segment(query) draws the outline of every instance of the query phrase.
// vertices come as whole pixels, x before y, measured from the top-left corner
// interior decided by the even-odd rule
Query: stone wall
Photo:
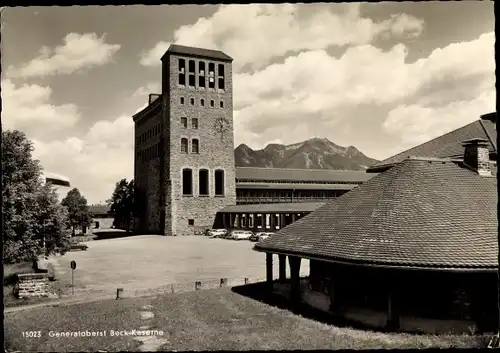
[[[17,282],[14,291],[14,295],[19,298],[49,297],[49,273],[33,273],[31,274],[17,274]]]
[[[90,230],[110,229],[111,228],[113,224],[114,218],[110,217],[106,218],[93,218]],[[96,228],[96,222],[100,223],[98,228]]]
[[[178,84],[179,71],[178,62],[180,55],[171,55],[164,59],[162,69],[162,105],[154,103],[144,110],[143,115],[135,124],[135,135],[136,139],[134,177],[137,187],[136,192],[140,214],[136,218],[136,232],[145,233],[158,233],[166,235],[194,235],[199,227],[212,228],[217,211],[228,205],[236,204],[234,145],[232,68],[231,63],[216,60],[184,57],[187,65],[190,60],[200,61],[206,62],[206,74],[209,62],[214,62],[215,68],[216,88],[208,88],[208,74],[206,80],[207,88],[198,87],[198,70],[196,76],[196,87],[182,86]],[[153,144],[160,143],[161,151],[160,155],[146,163],[141,163],[138,152]],[[193,196],[182,196],[182,171],[185,167],[192,170]],[[209,196],[199,196],[199,169],[207,169],[209,173]],[[218,169],[224,171],[224,196],[215,196],[214,173]],[[137,137],[159,124],[161,128],[161,134],[156,133],[150,140],[139,142]],[[225,85],[224,90],[218,88],[218,64],[224,64]],[[223,117],[227,123],[225,132],[217,132],[216,122]],[[181,138],[187,138],[189,142],[189,153],[181,152]],[[192,153],[192,139],[199,139],[199,153]],[[187,118],[188,126],[184,127],[180,118]],[[198,127],[193,126],[193,118],[198,119]]]
[[[164,131],[168,136],[165,150],[169,152],[165,157],[168,161],[165,172],[166,177],[170,182],[170,191],[166,196],[166,224],[165,235],[193,235],[198,227],[212,227],[217,212],[225,206],[236,204],[235,171],[233,130],[233,104],[232,69],[230,63],[207,59],[202,59],[208,68],[208,62],[214,62],[216,67],[216,81],[217,77],[218,64],[224,64],[225,78],[225,87],[224,91],[217,89],[202,89],[198,87],[198,77],[196,77],[196,87],[183,87],[178,85],[178,60],[181,56],[171,55],[169,61],[165,60],[163,64],[163,82],[167,83],[164,88],[164,92],[168,111],[166,115],[168,129]],[[193,174],[193,196],[182,196],[182,172],[184,168],[191,169]],[[199,196],[199,169],[207,169],[209,173],[209,196]],[[215,196],[214,174],[217,169],[224,170],[225,196]],[[216,128],[216,123],[218,118],[224,118],[227,122],[227,130],[221,134]],[[189,153],[181,153],[181,138],[187,138],[189,142]],[[191,153],[193,139],[199,139],[199,153]],[[181,117],[186,117],[188,121],[188,128],[181,125]],[[198,118],[198,129],[192,127],[192,118]],[[187,63],[194,58],[184,57]],[[189,225],[189,220],[193,220],[194,224]],[[201,59],[193,59],[198,62],[196,67]],[[181,98],[185,100],[181,105]],[[223,107],[219,104],[223,101]]]
[[[161,232],[160,227],[159,215],[161,206],[159,197],[160,181],[159,175],[160,165],[160,156],[159,154],[142,162],[139,152],[153,148],[157,144],[161,147],[161,120],[163,115],[161,104],[155,103],[155,107],[149,111],[144,113],[143,117],[135,123],[135,141],[134,176],[139,211],[140,213],[134,222],[136,226],[135,231],[141,233],[156,233]],[[139,136],[150,131],[154,132],[144,141],[139,141]]]

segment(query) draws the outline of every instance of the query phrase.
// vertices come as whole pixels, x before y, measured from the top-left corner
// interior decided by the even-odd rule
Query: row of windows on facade
[[[206,88],[206,63],[203,61],[188,60],[188,86],[191,87]],[[216,79],[215,64],[209,61],[208,66],[208,89],[216,89]],[[179,85],[186,86],[186,63],[185,59],[179,59],[178,63],[179,65],[179,74],[178,81]],[[217,88],[221,90],[225,90],[225,83],[224,64],[218,64],[217,79]],[[198,77],[198,83],[196,86],[196,77]],[[196,70],[196,66],[198,66],[198,70]]]
[[[198,196],[209,196],[210,187],[209,176],[209,169],[200,169],[198,172]],[[193,170],[188,168],[182,170],[182,192],[184,196],[193,196]],[[214,175],[214,192],[215,196],[224,196],[224,170],[215,170]]]
[[[159,157],[160,155],[160,142],[154,144],[143,150],[137,151],[137,159],[144,163],[150,161]],[[189,153],[189,140],[186,138],[181,138],[181,153]],[[192,139],[191,144],[191,153],[195,154],[199,154],[199,139]]]
[[[246,190],[238,189],[236,195],[236,196],[242,198],[249,197],[272,198],[290,198],[294,197],[319,198],[335,198],[340,196],[347,191],[341,190],[326,190],[321,191],[309,190],[300,190],[292,191],[282,190],[278,191],[272,190]]]
[[[181,105],[184,105],[185,103],[185,99],[184,97],[180,97],[179,101]],[[202,97],[202,99],[200,99],[200,106],[204,107],[205,105],[205,101]],[[190,105],[193,106],[195,105],[195,100],[194,98],[190,98]],[[210,107],[213,108],[215,107],[215,102],[214,100],[210,100]],[[222,100],[220,100],[219,105],[220,108],[224,108],[224,101]]]
[[[153,127],[152,127],[137,137],[137,142],[138,144],[146,141],[150,138],[151,138],[160,134],[160,124],[157,124]]]
[[[157,125],[140,135],[137,139],[137,143],[141,143],[147,141],[148,139],[157,135],[160,133],[160,126],[158,123]],[[192,118],[191,121],[191,127],[194,129],[198,129],[198,118]],[[181,117],[181,123],[184,128],[188,128],[188,119],[185,117]]]
[[[158,158],[160,155],[160,144],[159,142],[146,148],[138,151],[136,156],[138,161],[139,160],[141,163],[145,163],[154,159]]]
[[[191,142],[191,153],[198,154],[200,146],[199,139],[192,139]],[[186,138],[181,138],[181,153],[189,153],[189,140]]]

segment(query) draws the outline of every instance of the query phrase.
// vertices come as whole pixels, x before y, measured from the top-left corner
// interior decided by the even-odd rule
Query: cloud
[[[77,137],[73,136],[62,140],[56,140],[48,143],[35,139],[34,144],[35,148],[34,157],[40,160],[44,169],[52,172],[61,173],[68,177],[73,187],[77,187],[90,203],[98,203],[105,200],[111,196],[116,182],[123,178],[132,179],[133,175],[134,152],[133,123],[131,116],[124,115],[110,121],[106,120],[98,121],[82,136]]]
[[[252,4],[250,5],[223,5],[212,17],[201,18],[194,24],[181,27],[174,32],[174,42],[180,44],[221,50],[234,57],[235,72],[248,65],[253,69],[260,69],[266,66],[272,59],[281,57],[288,53],[295,53],[306,50],[318,50],[333,46],[357,45],[371,43],[377,36],[418,36],[423,30],[423,21],[412,16],[404,14],[396,15],[388,19],[378,22],[360,16],[360,4],[339,4],[324,7],[324,11],[317,11],[308,16],[299,11],[300,6],[291,4],[269,5]],[[168,47],[168,43],[160,42],[151,50],[141,55],[141,64],[148,66],[159,65],[159,60]],[[301,7],[307,10],[307,5]]]
[[[140,53],[140,64],[144,66],[157,66],[161,64],[161,58],[167,50],[171,43],[160,41],[154,46],[151,50]]]
[[[390,19],[386,20],[381,23],[381,27],[383,30],[381,31],[382,35],[388,37],[390,32],[393,36],[414,38],[419,36],[423,32],[424,28],[424,22],[416,17],[408,15],[403,13],[404,14],[392,15]]]
[[[30,136],[36,137],[49,135],[73,126],[80,118],[80,113],[77,106],[72,104],[53,105],[50,100],[52,93],[52,89],[47,86],[42,86],[34,84],[24,84],[20,86],[16,86],[11,80],[6,79],[2,81],[2,118],[4,128],[22,130]]]
[[[7,74],[8,77],[21,77],[25,78],[29,77],[48,76],[60,74],[71,74],[87,68],[104,65],[111,62],[113,56],[120,48],[120,44],[109,44],[105,42],[105,35],[98,37],[96,33],[87,33],[83,34],[73,33],[68,33],[63,40],[63,44],[52,49],[47,47],[42,47],[38,56],[20,67],[8,67]]]
[[[145,86],[141,86],[134,92],[133,97],[140,96],[138,97],[147,96],[154,93],[159,94],[161,93],[161,85],[158,83],[149,83]]]
[[[420,87],[426,87],[425,95],[419,97],[414,104],[401,104],[390,111],[383,125],[385,130],[391,134],[398,135],[405,147],[411,147],[474,121],[482,114],[495,110],[496,101],[494,47],[495,37],[493,32],[481,35],[478,39],[467,42],[449,44],[447,47],[435,49],[427,58],[419,60],[413,64],[415,68],[414,72],[421,77]]]
[[[494,89],[484,92],[475,99],[468,101],[455,101],[440,107],[434,107],[430,108],[422,104],[402,105],[390,111],[383,125],[387,132],[399,135],[402,142],[402,146],[409,148],[432,139],[476,120],[483,114],[488,113],[495,110],[496,93]]]
[[[439,113],[442,128],[437,129],[435,124],[423,125],[421,135],[459,126],[463,122],[477,119],[478,115],[493,109],[495,105],[483,104],[494,90],[495,75],[494,46],[494,33],[487,33],[469,42],[456,43],[434,50],[429,56],[410,63],[406,61],[408,50],[405,45],[399,43],[386,52],[369,44],[350,47],[340,58],[331,57],[325,50],[306,51],[253,73],[240,73],[234,75],[234,105],[240,129],[234,138],[237,143],[243,142],[251,146],[263,147],[267,141],[280,135],[283,126],[301,126],[305,121],[307,126],[294,130],[287,129],[286,143],[299,141],[315,135],[335,138],[337,132],[332,128],[337,124],[354,118],[350,113],[357,105],[388,106],[388,111],[414,104]],[[470,104],[479,108],[463,112],[464,120],[452,119],[453,114],[446,114],[442,110],[456,111],[453,101],[458,99],[465,105]],[[404,130],[404,119],[391,127],[393,119],[389,118],[384,131],[397,137],[398,132]],[[382,123],[387,116],[368,116],[363,119],[369,124],[375,126]],[[429,117],[434,115],[426,113]]]

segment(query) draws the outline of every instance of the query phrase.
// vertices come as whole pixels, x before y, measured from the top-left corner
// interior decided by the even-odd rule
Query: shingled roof
[[[172,44],[166,52],[162,58],[163,59],[166,55],[171,54],[176,54],[185,56],[189,56],[205,58],[209,58],[232,62],[234,59],[221,51],[217,50],[208,49]]]
[[[350,190],[358,186],[358,184],[345,184],[305,183],[282,183],[278,182],[274,183],[261,183],[243,182],[239,182],[235,185],[237,189],[255,189],[262,190],[260,189],[281,190],[342,190]]]
[[[375,176],[364,171],[340,170],[318,169],[264,168],[248,167],[236,167],[235,173],[237,181],[241,182],[250,180],[255,181],[278,181],[287,182],[306,181],[312,183],[316,182],[335,183],[361,183]]]
[[[498,264],[498,235],[496,178],[480,176],[472,170],[449,160],[433,160],[412,158],[405,160],[383,173],[379,174],[357,188],[343,195],[281,230],[274,236],[256,245],[255,250],[288,254],[333,261],[339,261],[369,265],[373,264],[408,267],[473,268],[496,268]]]
[[[497,146],[496,142],[497,134],[495,127],[495,123],[487,117],[492,114],[487,114],[484,118],[443,135],[391,157],[384,160],[373,165],[368,168],[367,172],[380,172],[400,162],[409,157],[413,157],[450,158],[462,158],[464,152],[463,141],[474,138],[482,138],[488,140],[490,153],[496,154],[497,150]]]

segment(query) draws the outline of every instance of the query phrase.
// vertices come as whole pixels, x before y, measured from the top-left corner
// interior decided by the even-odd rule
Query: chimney
[[[489,144],[487,140],[480,138],[473,138],[463,142],[464,150],[464,164],[472,169],[482,176],[491,176],[491,166],[489,156]]]
[[[160,94],[149,94],[148,104],[150,105],[151,104],[155,101],[160,97]]]

